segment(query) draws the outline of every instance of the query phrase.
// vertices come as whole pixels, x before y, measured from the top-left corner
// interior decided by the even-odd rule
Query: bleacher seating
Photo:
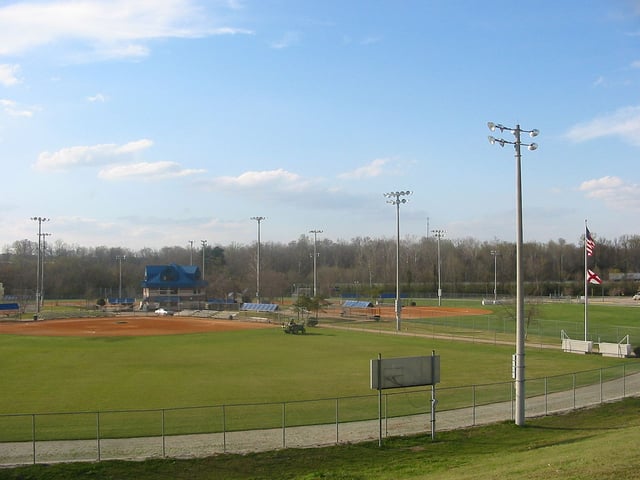
[[[343,304],[343,307],[348,308],[366,308],[373,307],[372,303],[367,301],[350,300],[346,300]]]
[[[0,315],[9,315],[13,313],[18,313],[20,309],[20,307],[18,303],[0,303]]]
[[[243,303],[240,310],[246,311],[267,312],[275,312],[278,308],[278,304],[254,303]]]

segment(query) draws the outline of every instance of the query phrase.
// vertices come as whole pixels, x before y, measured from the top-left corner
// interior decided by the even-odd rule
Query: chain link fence
[[[10,465],[116,459],[135,459],[171,457],[199,457],[222,453],[244,453],[292,447],[304,448],[374,440],[386,437],[441,431],[514,419],[514,382],[499,383],[436,389],[437,411],[431,416],[431,388],[414,389],[383,394],[380,409],[377,394],[289,402],[223,405],[145,410],[0,415],[0,465]],[[530,418],[594,405],[640,394],[640,363],[630,362],[621,366],[526,380],[526,416]]]

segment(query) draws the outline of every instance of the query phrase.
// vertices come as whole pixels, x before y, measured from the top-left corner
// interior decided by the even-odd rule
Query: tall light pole
[[[410,195],[412,191],[398,191],[394,192],[388,192],[383,195],[388,198],[387,203],[391,204],[396,206],[396,294],[395,305],[396,327],[396,331],[401,331],[401,312],[400,289],[400,273],[399,273],[400,257],[400,205],[407,202],[407,198],[400,198]]]
[[[446,233],[446,231],[441,229],[436,229],[432,231],[437,240],[437,262],[438,284],[438,290],[437,294],[438,298],[438,305],[441,306],[442,291],[441,286],[441,267],[440,244],[440,240]]]
[[[491,254],[494,258],[494,291],[493,289],[494,295],[494,304],[498,303],[497,302],[497,257],[501,254],[496,250],[491,250]]]
[[[309,233],[314,233],[314,239],[313,262],[313,269],[314,285],[313,290],[315,299],[317,296],[317,254],[317,234],[324,232],[321,230],[310,230]]]
[[[46,237],[51,235],[51,233],[43,233],[41,234],[42,238],[42,254],[41,258],[40,279],[40,303],[43,307],[44,303],[44,269],[46,254]]]
[[[193,245],[194,241],[193,240],[189,240],[188,242],[190,245],[190,265],[193,265]]]
[[[257,256],[256,267],[257,271],[256,276],[256,294],[257,302],[260,303],[260,262],[261,240],[260,234],[262,229],[260,228],[262,220],[266,219],[266,217],[259,216],[255,216],[250,219],[257,221]]]
[[[537,149],[537,143],[526,144],[521,142],[521,133],[528,133],[532,138],[539,134],[538,129],[528,130],[523,130],[518,123],[515,128],[505,127],[504,125],[488,122],[488,128],[492,131],[499,129],[502,134],[506,130],[511,132],[515,138],[514,142],[491,136],[487,137],[492,145],[498,143],[502,148],[506,144],[514,145],[516,162],[516,294],[516,352],[515,356],[516,404],[515,421],[516,425],[523,426],[525,422],[525,339],[524,316],[524,299],[522,265],[523,235],[522,206],[521,167],[521,146],[526,146],[532,151]]]
[[[115,257],[117,258],[116,259],[119,263],[119,293],[118,300],[119,298],[119,303],[122,303],[122,261],[127,259],[125,255],[119,255]]]
[[[41,217],[30,217],[31,220],[38,222],[38,242],[37,261],[36,284],[36,319],[40,312],[41,306],[41,252],[42,230],[42,223],[50,220],[49,218]]]
[[[201,240],[202,250],[202,278],[204,281],[205,273],[205,254],[207,242],[207,240]]]

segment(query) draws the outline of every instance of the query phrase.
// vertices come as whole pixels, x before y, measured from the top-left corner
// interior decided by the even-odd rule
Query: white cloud
[[[376,159],[371,162],[367,165],[358,168],[352,171],[343,173],[338,175],[338,178],[343,179],[358,179],[376,177],[380,176],[384,173],[383,168],[390,160],[382,158],[384,159]]]
[[[613,176],[606,176],[601,178],[585,181],[580,185],[579,190],[585,192],[587,197],[603,202],[607,206],[615,210],[636,210],[640,209],[640,185],[625,182],[623,179]]]
[[[248,30],[225,26],[216,26],[213,17],[195,0],[139,0],[134,2],[127,0],[82,0],[55,0],[49,1],[14,3],[0,8],[0,55],[12,55],[21,54],[40,47],[74,41],[103,57],[140,57],[148,54],[147,41],[165,38],[199,38],[213,35],[250,34]]]
[[[181,168],[177,162],[163,161],[159,162],[146,162],[122,165],[118,165],[110,166],[100,171],[98,176],[103,179],[109,180],[132,179],[130,178],[147,180],[180,177],[196,174],[205,172],[204,170],[188,169]]]
[[[300,37],[297,32],[286,32],[281,38],[275,41],[271,42],[270,47],[276,49],[282,49],[287,48],[293,45],[298,43]]]
[[[632,106],[619,109],[613,113],[596,118],[588,122],[576,125],[569,129],[565,136],[570,140],[576,142],[581,142],[599,138],[613,136],[618,137],[631,144],[640,146],[640,106]]]
[[[7,86],[12,86],[20,83],[17,75],[20,70],[20,65],[0,64],[0,84]]]
[[[153,144],[152,140],[146,139],[143,139],[135,141],[129,142],[121,146],[116,148],[116,154],[124,154],[133,153],[150,148]]]
[[[297,190],[308,184],[308,181],[303,179],[300,175],[281,169],[266,171],[249,171],[235,177],[227,176],[218,177],[213,180],[213,185],[218,187],[237,188],[249,189],[250,188],[265,186],[276,186]]]
[[[98,93],[95,95],[87,97],[87,101],[91,102],[92,103],[98,102],[102,103],[106,102],[107,98],[106,96],[101,93]]]
[[[115,144],[101,144],[90,146],[79,146],[67,147],[52,153],[48,152],[44,152],[39,155],[37,161],[34,166],[37,170],[64,170],[75,166],[108,164],[114,162],[119,156],[134,153],[152,146],[152,142],[146,139],[142,139],[119,146]]]
[[[22,108],[20,108],[16,102],[12,100],[6,99],[0,99],[0,106],[3,112],[9,116],[24,117],[31,117],[33,114],[33,110]]]

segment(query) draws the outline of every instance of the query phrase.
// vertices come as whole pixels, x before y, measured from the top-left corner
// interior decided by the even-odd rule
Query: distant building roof
[[[198,266],[191,265],[187,266],[172,264],[167,265],[149,265],[145,267],[145,279],[141,284],[143,288],[200,288],[208,286],[208,282],[202,279],[201,271]]]

